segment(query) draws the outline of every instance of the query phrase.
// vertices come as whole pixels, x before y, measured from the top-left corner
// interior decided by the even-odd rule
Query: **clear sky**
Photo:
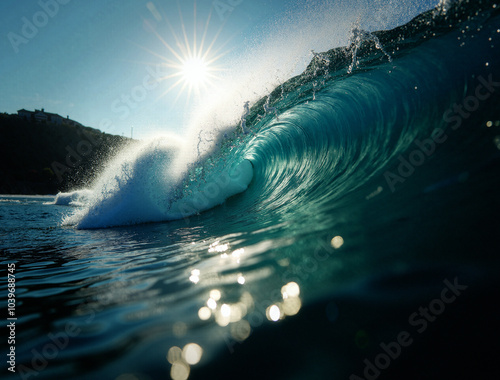
[[[349,25],[356,21],[365,29],[389,28],[407,21],[417,14],[434,6],[438,0],[405,1],[359,0],[197,0],[34,0],[30,1],[4,0],[0,6],[0,77],[0,112],[15,113],[22,108],[31,110],[44,108],[48,112],[57,113],[108,133],[130,135],[133,126],[134,137],[143,138],[160,131],[182,133],[202,100],[215,96],[216,89],[232,78],[238,70],[250,71],[265,62],[271,62],[263,72],[283,70],[279,75],[285,77],[303,69],[311,57],[308,53],[313,49],[319,51],[347,43]]]

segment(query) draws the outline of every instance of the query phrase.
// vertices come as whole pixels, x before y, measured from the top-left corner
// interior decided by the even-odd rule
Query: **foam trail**
[[[57,194],[53,202],[48,202],[47,204],[59,205],[66,206],[83,206],[88,203],[93,194],[92,190],[86,189],[79,190],[65,193],[61,192]]]

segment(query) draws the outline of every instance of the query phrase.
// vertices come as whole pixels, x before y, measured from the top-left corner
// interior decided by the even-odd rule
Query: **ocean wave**
[[[206,152],[190,162],[181,159],[185,153],[177,144],[161,139],[142,143],[127,150],[112,162],[93,187],[93,194],[83,210],[78,210],[63,222],[80,228],[96,228],[185,218],[222,204],[227,199],[248,189],[236,207],[240,213],[252,206],[264,211],[283,213],[293,209],[297,213],[302,208],[319,209],[360,187],[375,176],[383,177],[382,173],[419,139],[429,138],[436,130],[449,128],[443,117],[451,104],[461,99],[478,75],[488,75],[499,61],[491,40],[498,24],[498,10],[491,1],[465,1],[441,2],[437,8],[421,15],[408,24],[389,31],[370,33],[357,28],[352,31],[351,46],[313,54],[313,59],[304,73],[291,79],[251,106],[246,102],[240,124],[219,135],[212,151]],[[490,58],[487,66],[484,61],[485,56]]]

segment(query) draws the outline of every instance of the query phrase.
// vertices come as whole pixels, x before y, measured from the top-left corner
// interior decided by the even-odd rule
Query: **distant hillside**
[[[73,188],[83,187],[92,180],[110,155],[131,139],[104,133],[96,129],[76,125],[54,124],[23,119],[16,115],[0,114],[0,194],[55,194],[60,191],[66,191]]]

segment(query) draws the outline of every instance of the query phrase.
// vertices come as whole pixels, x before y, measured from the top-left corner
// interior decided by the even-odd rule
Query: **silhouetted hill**
[[[42,122],[37,122],[24,119],[16,115],[0,114],[0,194],[55,194],[59,191],[66,191],[72,188],[83,187],[91,181],[110,155],[131,139],[108,134],[92,128],[74,125],[59,125]]]

